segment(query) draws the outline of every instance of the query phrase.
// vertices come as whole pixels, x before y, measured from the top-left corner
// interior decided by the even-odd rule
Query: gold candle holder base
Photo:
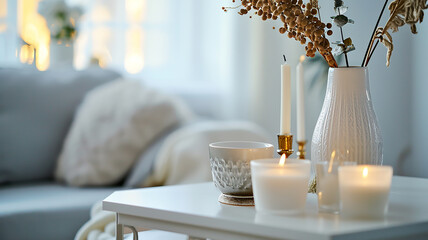
[[[306,154],[305,147],[305,146],[307,142],[305,141],[297,141],[298,145],[298,149],[297,153],[296,153],[299,159],[305,159]]]
[[[293,139],[293,135],[289,134],[285,135],[278,135],[278,148],[277,152],[281,157],[284,153],[285,154],[287,158],[294,152],[292,148]]]

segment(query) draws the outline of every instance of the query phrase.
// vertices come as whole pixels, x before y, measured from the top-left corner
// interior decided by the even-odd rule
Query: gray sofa
[[[4,240],[35,239],[73,239],[78,230],[89,218],[90,208],[94,203],[103,199],[118,188],[73,188],[62,185],[53,181],[46,180],[44,181],[36,181],[12,184],[0,187],[0,239]]]
[[[166,141],[173,139],[175,133],[186,135],[187,140],[199,141],[199,149],[205,149],[206,153],[199,151],[192,152],[191,158],[201,160],[197,175],[191,177],[193,169],[188,168],[189,172],[181,175],[185,178],[163,184],[175,184],[210,180],[211,176],[208,160],[203,159],[209,155],[207,146],[211,141],[230,140],[267,141],[266,134],[257,126],[253,124],[234,123],[226,124],[220,121],[204,121],[204,119],[214,119],[219,112],[218,95],[198,92],[182,92],[178,95],[195,114],[191,121],[177,122],[157,134],[141,151],[131,168],[122,179],[112,185],[100,188],[91,187],[77,188],[68,186],[54,180],[54,173],[62,147],[76,112],[82,102],[86,103],[91,96],[88,92],[98,86],[109,83],[120,77],[117,73],[96,68],[78,72],[71,70],[61,69],[39,72],[32,69],[0,69],[0,240],[41,239],[73,239],[81,226],[89,220],[91,205],[103,199],[116,190],[137,187],[152,173],[157,154]],[[179,140],[187,147],[197,144]],[[177,149],[171,147],[171,151],[178,150],[178,156],[182,148],[177,143]],[[188,136],[202,136],[197,134],[206,134],[201,138],[194,138]],[[190,159],[185,154],[181,159]],[[181,101],[175,98],[174,103]],[[112,83],[104,86],[116,85]]]
[[[58,155],[76,110],[86,93],[95,87],[118,78],[118,73],[95,68],[79,72],[65,69],[40,72],[30,69],[0,69],[0,239],[4,240],[35,239],[73,239],[78,229],[89,219],[90,207],[96,202],[103,199],[114,191],[118,189],[120,185],[103,188],[75,188],[66,186],[53,180],[53,173]]]

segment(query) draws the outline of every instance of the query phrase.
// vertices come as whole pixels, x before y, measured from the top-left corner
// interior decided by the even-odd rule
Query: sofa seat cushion
[[[73,239],[78,229],[89,219],[90,209],[95,202],[102,200],[118,188],[73,188],[46,182],[48,183],[32,184],[6,185],[0,188],[0,239]]]

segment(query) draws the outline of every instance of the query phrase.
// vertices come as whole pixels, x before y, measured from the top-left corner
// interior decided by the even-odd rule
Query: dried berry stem
[[[241,10],[237,13],[241,15],[250,14],[252,10],[255,15],[259,15],[264,22],[269,19],[278,20],[282,26],[278,29],[281,34],[285,34],[290,38],[292,38],[304,45],[307,57],[314,57],[316,52],[319,52],[325,59],[331,67],[337,67],[337,63],[331,53],[332,49],[329,40],[325,37],[332,34],[332,30],[325,30],[331,28],[331,24],[326,24],[321,22],[320,18],[316,17],[319,13],[317,5],[312,5],[311,2],[304,4],[302,0],[241,0]],[[226,11],[231,8],[222,7],[223,11]]]
[[[321,54],[324,59],[326,60],[330,67],[337,68],[338,66],[337,62],[335,60],[331,65],[330,62],[328,60],[327,55],[331,55],[331,58],[335,59],[334,58],[331,53],[332,52],[329,52],[325,54]],[[320,11],[320,7],[317,5],[316,4],[316,8],[318,12],[318,17],[321,22],[322,20]],[[323,37],[325,38],[325,36],[323,33]],[[319,48],[318,51],[319,52],[320,52]]]
[[[385,0],[385,2],[379,16],[370,38],[368,46],[364,55],[363,61],[360,67],[367,66],[370,56],[369,58],[369,50],[372,44],[373,44],[375,33],[378,27],[380,21],[382,17],[384,11],[389,0]],[[371,54],[370,55],[371,57]]]
[[[329,67],[334,68],[338,68],[338,65],[331,52],[327,52],[329,53],[321,54],[321,55],[326,61],[328,63]],[[328,59],[333,59],[333,61],[331,60]]]

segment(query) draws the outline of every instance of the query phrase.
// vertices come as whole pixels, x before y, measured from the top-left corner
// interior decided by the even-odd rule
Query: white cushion
[[[179,100],[156,91],[142,86],[138,82],[123,80],[104,85],[91,91],[85,98],[77,113],[76,117],[68,134],[58,161],[56,172],[56,178],[74,186],[81,186],[108,185],[117,183],[121,180],[145,147],[167,128],[191,118],[192,114]]]

